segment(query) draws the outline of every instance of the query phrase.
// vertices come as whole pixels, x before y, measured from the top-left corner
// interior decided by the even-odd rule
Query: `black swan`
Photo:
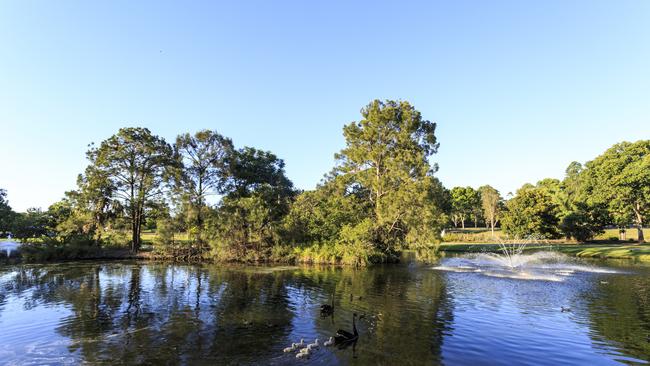
[[[345,330],[341,329],[338,330],[334,338],[335,344],[339,345],[355,341],[357,340],[359,335],[356,326],[356,322],[357,314],[353,312],[353,322],[352,320],[353,328],[353,332],[351,333]],[[363,314],[360,319],[364,317]]]
[[[320,310],[322,316],[328,316],[333,314],[334,312],[334,296],[332,293],[331,298],[331,304],[325,304],[321,305]]]

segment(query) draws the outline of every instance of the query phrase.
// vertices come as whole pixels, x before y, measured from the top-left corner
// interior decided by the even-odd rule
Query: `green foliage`
[[[346,225],[342,227],[339,237],[336,241],[323,243],[313,243],[295,248],[295,259],[301,262],[320,264],[342,264],[358,266],[366,266],[373,263],[378,263],[397,260],[393,257],[390,257],[384,252],[377,249],[374,244],[375,239],[374,224],[370,219],[366,219],[356,225]]]
[[[559,237],[558,226],[559,220],[557,216],[559,210],[558,206],[553,200],[552,196],[545,189],[526,187],[518,191],[516,196],[507,202],[507,209],[504,215],[502,222],[504,230],[509,234],[519,238],[523,238],[533,235],[549,239],[555,238]]]
[[[205,240],[203,236],[205,215],[207,203],[206,199],[210,195],[224,192],[226,181],[228,177],[228,163],[234,153],[232,141],[213,131],[203,130],[191,135],[187,133],[178,136],[175,145],[175,149],[180,158],[182,166],[177,175],[177,189],[182,201],[187,204],[185,213],[190,214],[185,217],[187,229],[195,234],[193,236],[202,252],[204,248]]]
[[[28,262],[36,262],[62,260],[88,259],[97,257],[100,253],[100,248],[94,245],[94,242],[90,241],[82,237],[74,237],[63,240],[56,238],[45,237],[41,237],[22,240],[20,249],[20,253],[23,259]]]
[[[612,223],[625,227],[632,223],[641,228],[650,209],[650,141],[618,144],[587,164],[571,163],[563,180],[545,179],[534,185],[526,183],[506,205],[498,191],[487,185],[476,190],[470,187],[454,187],[450,192],[434,177],[437,167],[428,161],[437,151],[436,124],[426,120],[407,101],[375,101],[361,109],[362,119],[343,128],[346,145],[337,156],[337,165],[314,191],[297,192],[285,174],[284,162],[272,153],[249,147],[235,149],[231,140],[210,130],[178,135],[174,148],[145,128],[124,128],[86,153],[90,163],[78,180],[78,190],[67,192],[65,197],[44,212],[34,209],[19,214],[13,213],[6,200],[6,192],[0,189],[0,233],[11,230],[17,238],[36,238],[26,252],[33,257],[66,259],[70,252],[85,256],[104,247],[120,247],[130,243],[132,252],[140,248],[142,226],[157,231],[153,244],[154,255],[161,257],[186,260],[207,259],[242,261],[300,261],[316,263],[341,263],[360,266],[397,259],[401,250],[410,249],[427,258],[437,255],[441,229],[451,220],[464,228],[467,220],[472,219],[475,226],[482,220],[492,231],[471,236],[477,240],[493,240],[499,221],[507,234],[522,237],[532,235],[552,239],[562,235],[581,241],[589,240],[600,234],[605,226]],[[450,233],[444,240],[466,240],[463,233]],[[207,201],[209,195],[221,195],[219,202],[213,206]],[[182,231],[187,239],[178,237]]]
[[[386,254],[382,251],[377,250],[375,243],[376,240],[375,225],[370,218],[366,218],[358,224],[353,226],[349,225],[344,226],[341,231],[339,244],[342,249],[340,254],[341,262],[347,264],[351,264],[357,266],[364,266],[370,263],[375,263],[384,261]]]
[[[15,213],[9,205],[9,203],[6,198],[6,190],[0,188],[0,234],[11,231],[12,225],[15,218]]]
[[[486,221],[490,226],[492,234],[493,236],[494,234],[495,227],[501,218],[504,207],[503,200],[498,190],[488,185],[486,185],[479,188],[479,190],[481,201],[481,207],[483,211],[483,215]]]
[[[481,198],[479,192],[468,186],[469,187],[453,187],[450,193],[451,197],[451,209],[452,219],[456,227],[459,221],[463,229],[465,228],[465,223],[468,217],[473,214],[478,210],[481,209]]]
[[[285,176],[284,162],[271,153],[249,148],[245,148],[235,153],[229,165],[229,181],[227,193],[217,207],[208,224],[213,257],[220,260],[265,261],[271,256],[273,245],[279,245],[283,219],[289,211],[290,205],[295,195],[291,181]]]
[[[147,212],[151,205],[161,198],[165,182],[170,178],[170,167],[177,166],[172,149],[162,138],[154,135],[146,128],[122,128],[117,133],[101,143],[99,147],[93,147],[86,153],[90,164],[87,168],[85,175],[80,181],[83,190],[107,207],[111,200],[113,205],[122,208],[120,214],[130,222],[132,235],[131,252],[138,252],[141,241],[141,231]]]
[[[560,224],[560,229],[565,236],[569,238],[573,238],[581,243],[592,239],[597,235],[604,232],[603,227],[607,219],[607,212],[604,208],[595,206],[590,206],[585,203],[577,203],[576,208],[565,215],[563,217]]]
[[[12,226],[11,230],[15,238],[21,239],[28,238],[37,238],[48,234],[49,222],[48,215],[39,208],[30,208],[25,212],[16,214]]]
[[[156,227],[157,227],[156,235],[153,241],[153,253],[155,257],[170,258],[177,260],[185,260],[189,261],[194,260],[203,259],[203,252],[202,247],[192,240],[183,240],[179,234],[180,230],[175,221],[169,218],[157,219]]]
[[[213,231],[212,244],[214,256],[221,260],[234,260],[241,259],[249,261],[264,261],[270,254],[272,246],[279,242],[277,232],[279,224],[271,215],[272,207],[259,195],[255,194],[249,197],[225,197],[217,209],[217,214],[211,222],[211,227]]]
[[[595,159],[587,163],[583,173],[585,187],[588,197],[588,202],[595,204],[606,204],[615,222],[623,226],[628,223],[633,222],[639,231],[639,242],[644,242],[644,238],[642,228],[650,211],[650,140],[642,140],[634,143],[626,142],[617,144]]]
[[[290,211],[284,220],[284,236],[286,240],[294,245],[312,243],[328,243],[333,244],[338,240],[342,228],[347,225],[356,225],[371,214],[371,206],[367,198],[368,192],[352,182],[350,176],[338,175],[318,186],[316,190],[303,192],[297,196],[291,207]]]
[[[437,202],[433,200],[431,176],[438,167],[429,165],[428,158],[437,151],[438,145],[435,133],[436,124],[423,119],[420,113],[406,101],[382,101],[374,100],[361,111],[363,119],[358,122],[353,122],[344,127],[343,133],[346,140],[346,146],[337,156],[339,163],[338,172],[347,176],[368,193],[367,198],[372,207],[371,221],[373,226],[372,245],[388,258],[394,257],[402,248],[414,243],[425,243],[432,245],[437,236],[432,225],[438,222],[437,218],[418,219],[430,216],[426,211],[433,210],[438,212]],[[358,242],[366,242],[366,237],[360,238]]]

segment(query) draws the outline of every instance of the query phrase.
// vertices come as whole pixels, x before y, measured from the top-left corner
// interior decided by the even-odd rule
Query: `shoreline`
[[[4,253],[0,253],[0,264],[28,264],[51,263],[61,263],[77,261],[99,261],[122,260],[151,261],[199,264],[230,264],[257,265],[319,265],[351,267],[355,265],[340,263],[319,263],[307,261],[275,261],[271,260],[261,261],[222,261],[214,259],[198,259],[180,260],[172,256],[164,256],[149,252],[132,253],[125,249],[106,249],[92,255],[85,255],[74,258],[65,258],[50,260],[24,260],[18,251],[10,257],[6,257]],[[579,258],[604,259],[621,259],[639,262],[650,263],[650,244],[630,244],[594,243],[581,244],[573,243],[553,243],[551,244],[532,244],[526,247],[525,251],[534,251],[547,250],[562,253]],[[462,243],[445,243],[440,245],[437,256],[442,257],[446,253],[500,253],[501,249],[499,244],[491,243]],[[413,252],[406,249],[402,254]],[[376,263],[381,264],[396,264],[394,263]]]

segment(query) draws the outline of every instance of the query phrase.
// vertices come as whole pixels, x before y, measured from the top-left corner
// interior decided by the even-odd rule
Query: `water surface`
[[[9,364],[139,363],[144,364],[352,364],[356,365],[517,364],[646,364],[650,357],[650,268],[619,262],[579,262],[570,264],[608,270],[604,271],[575,271],[561,276],[561,280],[525,280],[465,271],[438,270],[434,267],[467,267],[467,258],[448,258],[433,266],[415,263],[381,266],[360,270],[326,267],[254,267],[124,262],[85,262],[45,265],[0,266],[0,359]],[[294,354],[281,351],[293,342],[324,340],[341,328],[351,330],[353,312],[366,315],[358,324],[360,339],[348,348],[319,347],[308,360],[297,360]],[[334,317],[320,317],[319,309],[333,293],[335,310]]]

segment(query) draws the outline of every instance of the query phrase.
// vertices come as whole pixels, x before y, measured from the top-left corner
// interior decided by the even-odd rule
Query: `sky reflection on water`
[[[214,265],[174,265],[159,263],[85,262],[47,265],[0,266],[0,358],[9,364],[64,364],[113,362],[159,364],[413,364],[589,364],[644,363],[650,358],[650,271],[648,267],[636,266],[621,268],[618,263],[608,262],[606,266],[625,273],[578,272],[561,281],[530,281],[482,276],[476,273],[440,271],[418,264],[380,266],[365,270],[325,267],[226,267]],[[295,355],[281,350],[302,338],[309,343],[318,337],[322,342],[341,328],[351,330],[352,312],[367,315],[358,325],[361,337],[356,345],[343,350],[321,347],[307,360],[296,360]],[[319,304],[328,303],[333,292],[335,312],[333,317],[320,317]],[[453,265],[456,259],[446,258],[439,265]]]

